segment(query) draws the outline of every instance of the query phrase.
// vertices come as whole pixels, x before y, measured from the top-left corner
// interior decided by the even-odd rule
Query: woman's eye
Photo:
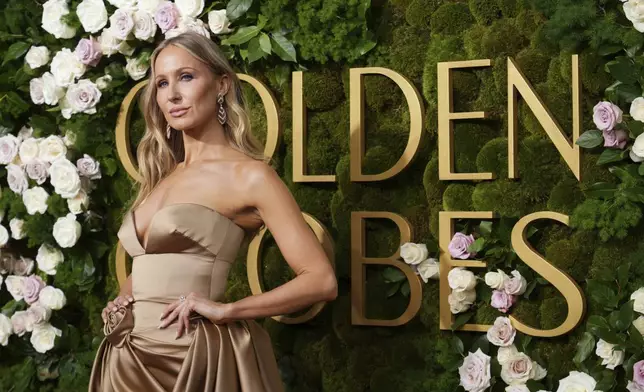
[[[157,87],[163,87],[163,86],[166,82],[164,81],[160,81],[157,85]]]
[[[181,77],[182,80],[192,80],[192,75],[188,74],[183,74]],[[187,79],[184,78],[188,77],[187,78]]]

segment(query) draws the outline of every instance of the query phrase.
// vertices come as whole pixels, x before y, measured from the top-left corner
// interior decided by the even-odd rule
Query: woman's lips
[[[187,113],[187,111],[190,109],[188,108],[184,109],[178,110],[171,112],[170,111],[171,116],[177,118],[175,117],[180,117]]]

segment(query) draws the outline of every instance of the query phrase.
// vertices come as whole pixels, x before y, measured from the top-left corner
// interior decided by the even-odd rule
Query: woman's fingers
[[[180,302],[179,301],[175,301],[167,306],[162,313],[160,317],[160,320],[163,320],[165,318],[172,312],[176,309]]]
[[[189,321],[190,311],[188,306],[184,306],[180,314],[180,318],[176,337],[178,338],[182,336],[185,331],[186,334],[189,330]]]
[[[162,317],[162,320],[159,326],[159,328],[164,328],[171,323],[179,316],[181,309],[181,307],[174,304],[172,304],[169,306],[175,305],[173,309],[169,315],[165,316]]]

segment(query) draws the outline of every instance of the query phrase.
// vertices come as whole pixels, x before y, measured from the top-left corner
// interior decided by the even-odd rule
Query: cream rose
[[[530,392],[530,389],[524,384],[517,384],[515,385],[510,385],[505,388],[505,392]]]
[[[107,88],[112,80],[112,79],[111,75],[107,74],[105,75],[100,77],[96,79],[96,84],[99,89],[99,90],[103,90]]]
[[[46,138],[40,140],[39,145],[39,157],[42,161],[50,163],[60,158],[64,158],[67,153],[67,148],[62,140],[59,136],[51,135]]]
[[[497,270],[497,272],[489,272],[485,274],[485,284],[494,289],[500,290],[504,289],[506,283],[509,279],[508,275],[501,270]]]
[[[609,369],[614,370],[616,366],[621,365],[624,361],[625,353],[621,350],[615,350],[615,345],[600,339],[597,343],[595,352],[602,360],[602,365],[604,365]]]
[[[459,369],[460,384],[467,392],[482,392],[490,387],[491,373],[490,368],[491,358],[479,349],[474,353],[468,353]]]
[[[135,12],[133,16],[134,24],[134,36],[138,39],[142,41],[152,41],[157,31],[157,25],[151,13],[140,9]]]
[[[19,194],[23,194],[28,187],[28,181],[25,172],[23,168],[17,165],[13,164],[9,164],[6,168],[7,168],[7,181],[10,189],[15,193]]]
[[[68,209],[69,207],[70,212],[76,215],[83,213],[87,208],[89,204],[89,198],[86,192],[82,188],[77,195],[73,198],[67,199]]]
[[[82,77],[86,70],[86,65],[81,62],[73,51],[68,48],[64,48],[56,53],[51,63],[51,71],[58,86],[67,87],[73,83],[75,79]]]
[[[13,333],[19,337],[21,337],[27,332],[33,329],[33,324],[31,320],[28,316],[27,311],[16,311],[11,317],[11,321],[12,325]]]
[[[505,383],[510,385],[519,384],[525,384],[531,377],[533,366],[532,360],[525,354],[520,352],[518,352],[513,355],[505,362],[502,364],[501,377]]]
[[[59,338],[62,334],[61,330],[52,326],[51,324],[47,323],[43,323],[34,325],[33,331],[30,338],[30,341],[35,350],[40,353],[45,353],[53,348],[55,343],[55,339],[58,335]]]
[[[225,8],[221,10],[213,10],[208,13],[208,24],[211,31],[215,34],[225,34],[233,31],[229,28],[230,22],[227,17]]]
[[[0,344],[3,346],[7,346],[9,337],[13,332],[11,320],[7,316],[0,312]]]
[[[20,144],[19,150],[19,154],[20,158],[23,163],[27,164],[31,162],[39,156],[39,140],[34,138],[28,138]]]
[[[472,272],[461,267],[458,267],[451,270],[448,275],[448,282],[451,289],[455,291],[459,291],[470,290],[475,288],[477,283],[476,276]]]
[[[23,299],[23,290],[26,277],[22,276],[10,275],[5,278],[5,285],[7,289],[12,296],[15,301],[19,301]]]
[[[92,114],[96,113],[96,107],[102,95],[99,88],[90,79],[83,79],[69,87],[66,93],[65,98],[61,105],[61,113],[65,119],[70,119],[73,114],[81,113]]]
[[[50,53],[48,48],[44,46],[31,46],[25,57],[25,61],[31,69],[35,69],[47,64],[50,59]]]
[[[127,58],[127,62],[125,68],[129,75],[133,80],[138,80],[142,79],[146,76],[148,68],[150,68],[148,63],[143,61],[138,58]]]
[[[439,279],[439,264],[437,260],[432,258],[422,261],[417,267],[417,271],[425,283],[427,283],[429,279]]]
[[[640,32],[644,32],[644,0],[629,0],[624,3],[623,8],[625,16],[633,23],[634,28]],[[623,2],[626,0],[622,0]]]
[[[6,165],[12,162],[17,155],[19,151],[20,140],[13,135],[9,134],[0,137],[0,164]]]
[[[11,237],[14,239],[19,240],[24,238],[25,237],[24,226],[24,220],[18,218],[14,218],[9,222],[9,226],[11,231]]]
[[[33,303],[27,310],[27,314],[30,320],[32,325],[43,323],[49,320],[52,312],[51,309],[44,306],[39,303]]]
[[[407,242],[400,247],[400,255],[403,260],[408,264],[413,265],[417,265],[428,258],[429,253],[426,245]]]
[[[32,137],[33,133],[33,128],[25,126],[23,126],[19,131],[17,137],[21,142],[22,142],[27,139]]]
[[[66,298],[63,292],[59,289],[52,286],[47,286],[41,290],[38,303],[43,306],[49,309],[54,310],[59,310],[63,308],[66,304]]]
[[[4,226],[0,225],[0,248],[5,247],[8,242],[9,238],[9,234],[7,230]]]
[[[153,16],[155,14],[157,9],[159,6],[164,0],[138,0],[137,2],[137,6],[138,10],[141,10],[149,13]]]
[[[508,294],[513,295],[520,295],[524,294],[527,288],[527,282],[525,278],[521,276],[521,274],[516,270],[511,272],[512,277],[506,282],[504,289]]]
[[[636,312],[644,314],[644,287],[642,287],[632,293],[632,294],[629,299],[634,300],[634,309]]]
[[[164,37],[167,39],[172,38],[185,32],[189,32],[190,31],[195,32],[205,37],[210,39],[210,33],[205,23],[199,19],[195,19],[188,17],[182,17],[179,21],[177,27],[166,32]]]
[[[639,316],[638,318],[633,321],[633,325],[644,337],[644,316]]]
[[[506,317],[497,317],[492,327],[489,328],[487,332],[487,338],[489,342],[497,346],[503,347],[512,345],[514,341],[516,335],[516,331],[511,324],[510,319]]]
[[[558,387],[557,392],[595,392],[595,388],[597,383],[591,376],[585,373],[576,371],[571,371],[568,376],[561,380]]]
[[[136,7],[137,1],[138,0],[108,0],[109,3],[118,8],[125,8],[132,9]]]
[[[188,17],[191,18],[197,18],[203,10],[204,6],[204,0],[175,0],[175,4],[180,14],[184,18]]]
[[[42,75],[43,91],[43,95],[44,103],[48,105],[54,105],[58,104],[59,100],[65,95],[65,89],[57,84],[54,75],[50,72],[46,72]]]
[[[81,234],[81,226],[79,222],[77,222],[76,217],[73,213],[69,213],[67,216],[59,218],[53,226],[53,236],[60,247],[65,248],[69,248],[74,246],[78,240]]]
[[[47,203],[49,195],[44,188],[38,186],[26,190],[23,194],[23,202],[26,208],[29,215],[34,215],[37,213],[44,214],[47,210],[48,206]]]
[[[474,302],[476,298],[476,292],[473,290],[467,290],[463,291],[454,291],[448,295],[448,302],[450,306],[450,311],[454,314],[463,313],[461,312],[467,311]]]
[[[39,248],[37,253],[36,260],[39,269],[49,275],[55,275],[57,266],[64,261],[64,256],[62,252],[58,249],[54,247],[50,246],[46,244],[42,244]]]
[[[640,162],[644,161],[644,133],[642,133],[636,138],[629,154],[630,158],[635,162]]]
[[[56,192],[64,198],[72,198],[76,196],[81,188],[81,182],[75,165],[68,160],[62,158],[53,162],[49,170],[51,184],[54,186]]]
[[[76,30],[63,22],[61,18],[69,13],[69,9],[66,0],[48,0],[43,6],[42,20],[41,23],[44,30],[53,35],[58,39],[64,38],[67,39],[74,37]]]
[[[97,33],[106,26],[108,19],[108,14],[104,2],[101,0],[83,0],[77,7],[76,12],[81,23],[85,31],[89,33]]]

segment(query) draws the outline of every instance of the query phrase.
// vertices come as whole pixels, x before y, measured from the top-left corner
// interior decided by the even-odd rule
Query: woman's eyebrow
[[[189,69],[195,71],[197,71],[193,68],[188,66],[185,66],[171,72],[172,73],[179,73],[184,70]],[[158,79],[160,77],[165,76],[165,74],[158,74],[156,78]]]

